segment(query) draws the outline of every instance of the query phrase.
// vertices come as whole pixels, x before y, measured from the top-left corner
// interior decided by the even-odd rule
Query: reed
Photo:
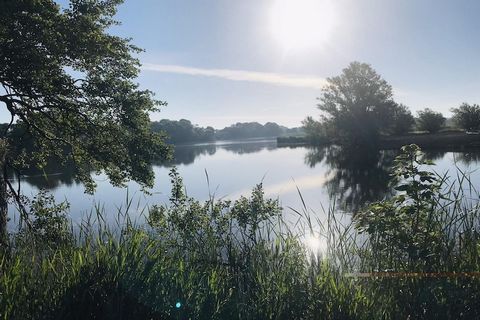
[[[397,196],[403,195],[402,199],[395,198],[372,204],[353,217],[335,211],[334,201],[323,213],[312,212],[304,201],[299,189],[300,209],[280,208],[278,200],[265,198],[260,183],[249,196],[233,201],[211,198],[203,203],[186,196],[181,178],[174,169],[171,174],[172,192],[169,205],[157,206],[144,210],[146,223],[133,222],[128,213],[134,205],[130,199],[120,208],[114,225],[106,223],[102,207],[95,207],[82,223],[74,228],[66,219],[66,208],[52,203],[46,195],[40,195],[36,207],[38,228],[33,230],[23,229],[11,238],[11,251],[2,253],[0,259],[0,319],[399,319],[443,319],[472,318],[479,314],[480,257],[478,193],[465,173],[460,171],[453,177],[436,175],[419,163],[411,168],[417,170],[415,176],[398,181],[398,186],[417,186],[417,192],[432,192],[420,200],[403,187]],[[297,224],[284,221],[281,213],[286,210],[293,210],[298,216]],[[306,244],[312,237],[323,243],[314,251]],[[414,183],[423,175],[429,177],[422,186]],[[381,220],[367,219],[371,213],[384,216]],[[407,229],[413,220],[424,228]],[[410,150],[410,154],[420,155],[418,150]],[[405,209],[410,215],[400,216]]]

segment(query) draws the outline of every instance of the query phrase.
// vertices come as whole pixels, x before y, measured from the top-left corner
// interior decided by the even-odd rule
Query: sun
[[[271,30],[275,38],[285,49],[290,50],[306,49],[321,46],[328,40],[331,35],[335,22],[335,11],[331,0],[275,0],[270,13]]]
[[[323,238],[318,235],[314,234],[308,236],[304,239],[304,243],[307,249],[311,252],[315,254],[318,254],[326,251],[327,247],[326,243],[326,239]]]

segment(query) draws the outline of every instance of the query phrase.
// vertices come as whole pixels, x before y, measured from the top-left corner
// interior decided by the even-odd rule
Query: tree
[[[266,137],[276,137],[282,135],[283,131],[281,127],[276,123],[272,122],[267,122],[263,127],[264,134],[262,134]]]
[[[207,127],[205,128],[194,125],[189,120],[183,119],[178,121],[174,120],[163,119],[159,121],[155,121],[151,123],[151,127],[154,132],[163,132],[167,135],[167,139],[169,143],[175,144],[188,143],[198,142],[211,141],[215,139],[215,129],[212,127]]]
[[[418,111],[418,126],[420,130],[427,131],[430,133],[435,133],[439,131],[444,125],[446,118],[440,113],[432,110],[426,107],[423,111]]]
[[[311,143],[318,144],[325,143],[328,139],[328,125],[325,121],[323,122],[314,120],[310,115],[302,121],[303,129],[307,138]]]
[[[476,104],[471,105],[467,103],[463,103],[457,108],[452,108],[451,110],[453,114],[453,119],[459,127],[468,131],[478,130],[480,127],[480,105]]]
[[[408,107],[402,104],[399,104],[394,107],[393,114],[393,119],[392,123],[391,132],[395,134],[404,134],[409,132],[412,127],[415,123],[415,120]]]
[[[154,159],[167,157],[170,149],[164,144],[162,135],[151,132],[149,124],[149,113],[165,103],[153,99],[152,91],[141,90],[134,80],[139,72],[140,62],[132,56],[142,51],[125,39],[108,34],[108,28],[119,23],[112,19],[121,0],[71,0],[68,8],[62,9],[53,0],[3,0],[0,5],[0,85],[0,104],[11,117],[11,121],[0,138],[0,159],[2,168],[0,176],[0,236],[3,243],[6,239],[7,197],[14,197],[20,204],[20,196],[7,178],[7,169],[21,172],[27,162],[42,168],[51,157],[57,157],[62,163],[73,161],[76,165],[76,178],[85,183],[86,191],[93,191],[95,184],[89,172],[105,172],[112,184],[122,186],[127,180],[135,180],[143,187],[153,186],[153,173],[150,163]],[[35,146],[33,152],[8,152],[15,147],[10,137],[11,127],[15,122],[31,136]]]
[[[323,95],[318,99],[321,101],[318,105],[319,109],[324,112],[324,120],[332,123],[338,136],[344,140],[344,142],[353,145],[358,145],[375,144],[380,132],[388,128],[392,117],[393,108],[395,104],[392,100],[393,95],[391,86],[368,64],[357,62],[352,62],[348,67],[344,69],[341,75],[327,79],[327,84],[323,89]]]

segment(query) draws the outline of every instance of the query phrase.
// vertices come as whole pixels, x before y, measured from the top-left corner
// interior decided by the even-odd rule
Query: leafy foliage
[[[418,126],[420,130],[428,131],[430,133],[436,133],[444,126],[446,119],[441,113],[432,110],[426,107],[423,111],[418,111]]]
[[[208,239],[214,241],[215,247],[221,251],[217,253],[219,258],[226,253],[229,258],[233,253],[227,251],[253,245],[257,242],[258,236],[257,232],[263,223],[272,223],[274,218],[278,216],[281,211],[277,200],[265,199],[261,183],[253,189],[250,199],[242,196],[233,203],[229,201],[216,201],[212,198],[204,204],[192,198],[187,197],[183,188],[183,181],[174,167],[170,173],[172,188],[170,199],[172,206],[154,206],[149,212],[149,222],[159,233],[164,239],[173,239],[181,243],[195,241],[190,245],[199,245]],[[232,232],[239,232],[236,238],[230,238]],[[241,261],[235,261],[236,264],[241,265]],[[237,243],[235,239],[242,239]]]
[[[478,279],[469,275],[468,271],[477,271],[479,266],[478,252],[480,238],[476,227],[480,220],[478,199],[472,203],[468,201],[472,187],[468,178],[460,171],[456,185],[448,183],[448,176],[439,176],[426,168],[431,162],[423,160],[423,155],[415,144],[402,147],[402,153],[396,160],[393,183],[399,193],[390,199],[374,203],[356,215],[354,221],[356,229],[367,236],[360,248],[358,258],[361,270],[386,275],[368,282],[369,291],[377,291],[379,296],[389,296],[386,301],[388,312],[392,318],[399,314],[407,315],[411,318],[427,318],[453,319],[474,317],[478,312],[475,301],[479,298],[480,283]],[[456,277],[464,272],[464,276]]]
[[[217,131],[216,134],[216,138],[220,140],[225,140],[240,139],[262,137],[276,137],[286,135],[298,135],[302,131],[298,128],[289,128],[281,126],[276,123],[272,122],[268,122],[263,125],[257,122],[246,122],[244,123],[237,123]]]
[[[453,119],[458,126],[463,129],[467,131],[472,131],[480,129],[480,106],[477,104],[473,104],[471,105],[467,103],[463,103],[457,108],[452,108]]]
[[[11,120],[0,135],[1,145],[5,145],[0,152],[0,250],[7,245],[7,198],[13,198],[18,204],[24,220],[28,219],[20,192],[12,186],[7,176],[9,171],[15,171],[17,175],[30,166],[42,169],[52,160],[62,165],[75,163],[75,178],[84,183],[87,191],[92,193],[96,185],[90,172],[104,172],[112,184],[120,187],[130,180],[137,181],[143,188],[152,187],[154,175],[151,166],[152,161],[167,158],[171,150],[163,141],[163,135],[150,131],[149,113],[166,104],[155,100],[151,91],[139,89],[139,84],[133,81],[138,76],[140,63],[135,56],[142,51],[125,39],[109,34],[107,29],[119,23],[112,19],[121,0],[72,0],[64,10],[54,0],[7,0],[0,2],[0,84],[3,89],[0,93],[0,105],[2,112],[10,115]],[[18,131],[23,133],[19,138]]]
[[[180,177],[174,169],[171,173],[172,192],[169,206],[158,206],[152,209],[149,216],[150,228],[146,229],[127,222],[119,232],[112,233],[100,220],[95,228],[85,222],[76,243],[51,250],[25,250],[19,242],[11,257],[0,256],[0,267],[2,271],[0,309],[1,317],[7,319],[116,319],[120,318],[159,319],[344,319],[371,318],[370,306],[361,288],[355,288],[351,280],[341,278],[324,259],[311,259],[300,240],[288,231],[282,231],[286,226],[277,220],[279,213],[278,200],[264,199],[261,185],[257,186],[249,197],[242,197],[234,202],[211,199],[204,204],[187,197]]]
[[[201,127],[197,125],[193,125],[190,120],[182,119],[178,121],[165,119],[152,122],[151,127],[154,132],[164,132],[167,136],[168,142],[175,144],[202,142],[217,140],[230,140],[256,138],[275,137],[282,136],[290,134],[297,135],[302,133],[300,128],[288,128],[273,122],[268,122],[263,125],[257,122],[238,123],[222,129],[216,130],[212,127]]]
[[[307,138],[311,143],[316,144],[326,143],[332,135],[332,126],[326,121],[318,121],[314,120],[312,116],[308,116],[307,118],[302,121],[303,129]]]
[[[189,319],[398,319],[398,314],[411,319],[437,318],[442,319],[475,318],[479,312],[480,284],[479,278],[464,276],[462,272],[477,271],[480,265],[478,224],[480,220],[479,206],[463,207],[454,199],[435,202],[442,189],[436,187],[443,182],[424,169],[426,164],[416,146],[408,146],[397,162],[396,172],[401,179],[396,183],[405,198],[399,203],[379,203],[387,213],[375,208],[363,211],[384,214],[386,221],[373,220],[375,232],[357,238],[356,230],[336,219],[339,213],[329,212],[324,231],[328,246],[323,256],[314,254],[306,249],[302,241],[303,234],[281,219],[277,200],[264,199],[261,187],[256,187],[250,196],[233,202],[211,199],[203,203],[187,197],[181,179],[175,171],[171,172],[172,184],[171,204],[154,207],[149,216],[150,227],[135,225],[126,217],[111,229],[97,211],[98,221],[84,221],[79,232],[70,234],[77,240],[60,246],[31,246],[25,242],[16,242],[10,254],[0,253],[0,315],[2,319]],[[417,235],[404,233],[417,214],[414,198],[424,204],[435,203],[432,230],[440,232],[431,235],[420,227]],[[312,216],[300,215],[297,225],[313,226]],[[380,277],[378,271],[397,271],[396,276]],[[410,248],[395,240],[396,235],[405,237]],[[426,274],[407,275],[412,271],[432,271]],[[462,189],[455,189],[454,193],[462,200]],[[378,275],[364,276],[357,272],[373,272]],[[444,219],[448,207],[453,209],[448,219]],[[428,248],[426,236],[434,240]],[[395,221],[394,214],[404,214]],[[441,277],[444,270],[451,276]],[[429,205],[419,205],[427,210]]]
[[[168,142],[176,144],[179,143],[191,143],[205,141],[211,141],[215,139],[215,129],[211,126],[204,128],[194,125],[188,120],[182,119],[178,121],[172,120],[164,119],[160,121],[155,121],[151,123],[152,131],[157,132],[165,132],[168,137]]]
[[[415,120],[413,116],[407,106],[400,104],[394,106],[393,113],[393,119],[391,128],[391,132],[395,134],[405,134],[409,132],[414,124],[415,124]]]
[[[52,155],[65,161],[72,160],[77,164],[77,176],[91,191],[95,184],[90,175],[90,170],[98,171],[103,170],[114,185],[121,185],[131,178],[144,186],[151,186],[153,182],[153,173],[150,166],[152,160],[165,157],[169,149],[162,143],[162,136],[150,131],[148,113],[155,110],[165,103],[153,100],[151,91],[140,90],[138,84],[133,81],[139,72],[139,61],[133,56],[141,51],[127,40],[107,33],[108,28],[119,23],[112,19],[120,0],[108,1],[91,1],[79,0],[71,1],[67,9],[62,9],[52,0],[33,1],[25,0],[0,2],[0,82],[5,91],[0,97],[5,109],[34,140],[34,152],[26,152],[21,155],[7,155],[6,166],[22,169],[26,158],[41,168]]]
[[[15,235],[16,246],[21,247],[34,247],[43,246],[47,249],[52,249],[73,243],[73,236],[70,229],[70,224],[66,217],[69,209],[69,205],[66,201],[61,203],[56,203],[54,197],[46,192],[45,190],[41,190],[32,200],[29,200],[29,217],[20,226],[20,230]]]
[[[323,94],[320,98],[319,109],[324,112],[324,121],[331,122],[337,133],[353,146],[359,144],[364,145],[374,143],[381,131],[385,130],[389,127],[394,105],[396,104],[392,101],[393,95],[391,86],[368,64],[357,62],[352,62],[348,67],[343,70],[341,75],[327,79],[328,84],[323,89]]]

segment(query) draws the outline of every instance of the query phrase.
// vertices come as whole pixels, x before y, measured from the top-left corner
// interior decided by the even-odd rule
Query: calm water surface
[[[155,185],[150,196],[143,194],[136,183],[130,182],[127,188],[112,187],[103,175],[94,176],[98,186],[94,195],[85,194],[83,186],[75,182],[69,169],[53,168],[46,176],[41,174],[25,177],[20,181],[24,195],[34,196],[40,188],[51,190],[57,201],[67,200],[70,204],[70,217],[77,223],[96,206],[102,207],[107,214],[107,220],[114,222],[118,208],[125,208],[127,199],[131,199],[130,215],[135,218],[141,217],[141,212],[153,204],[164,204],[168,202],[170,188],[168,174],[171,166],[175,165],[183,178],[188,195],[201,200],[208,199],[210,194],[218,198],[236,199],[241,195],[247,195],[256,184],[262,182],[266,196],[279,199],[288,219],[295,220],[296,215],[291,208],[302,211],[303,206],[299,190],[310,214],[322,217],[329,207],[335,206],[337,211],[353,212],[367,202],[382,199],[391,192],[388,187],[389,171],[396,152],[392,151],[383,151],[377,154],[347,153],[338,148],[278,147],[275,140],[253,140],[249,141],[224,141],[186,146],[177,146],[175,153],[175,160],[168,164],[154,165],[155,177]],[[428,152],[426,156],[436,162],[434,169],[439,173],[456,172],[457,167],[470,174],[474,185],[480,186],[480,176],[476,170],[480,162],[480,152]],[[12,217],[12,225],[16,218]]]

